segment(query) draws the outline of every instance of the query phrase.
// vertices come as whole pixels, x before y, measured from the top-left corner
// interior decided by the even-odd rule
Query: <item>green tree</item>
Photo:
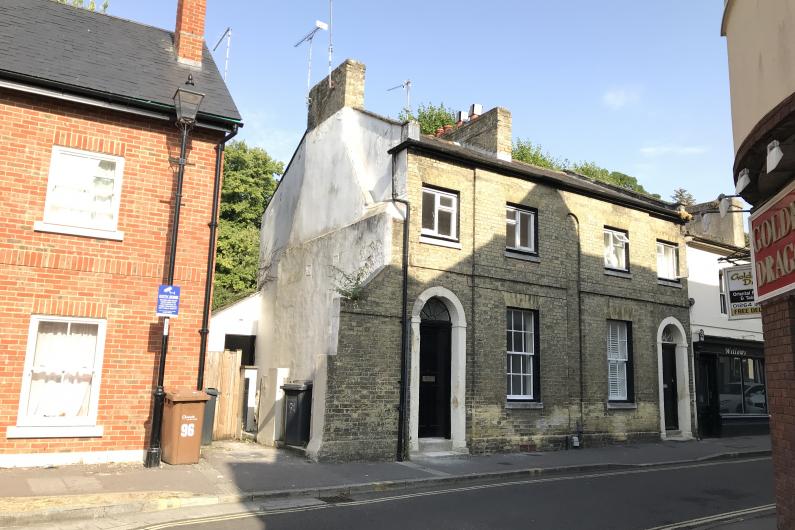
[[[547,152],[538,144],[534,144],[528,140],[518,139],[514,145],[512,152],[513,159],[528,163],[536,166],[556,170],[565,170],[569,165],[568,160],[557,158]]]
[[[692,194],[691,194],[685,189],[680,187],[675,189],[671,197],[673,201],[681,204],[685,206],[690,206],[695,204],[695,200]]]
[[[283,174],[284,164],[274,160],[261,148],[247,146],[243,141],[229,143],[225,150],[224,161],[224,176],[221,195],[213,303],[215,309],[254,291],[256,287],[259,257],[259,232],[263,213],[276,188],[276,176]]]
[[[441,103],[438,106],[431,103],[426,104],[422,104],[418,107],[416,116],[412,113],[406,112],[405,110],[400,113],[398,119],[404,121],[415,120],[419,122],[422,134],[434,134],[437,129],[446,125],[451,125],[455,124],[455,116],[453,110]]]
[[[59,3],[64,4],[69,4],[73,6],[87,9],[91,11],[96,11],[96,4],[95,0],[89,0],[88,5],[85,4],[84,0],[54,0]],[[109,0],[104,0],[101,6],[101,12],[106,14],[109,4]]]

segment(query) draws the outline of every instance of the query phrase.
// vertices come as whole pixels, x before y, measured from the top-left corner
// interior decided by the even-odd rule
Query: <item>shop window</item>
[[[720,404],[720,412],[724,414],[767,414],[766,386],[764,376],[764,361],[760,359],[722,356],[718,360],[718,388]]]

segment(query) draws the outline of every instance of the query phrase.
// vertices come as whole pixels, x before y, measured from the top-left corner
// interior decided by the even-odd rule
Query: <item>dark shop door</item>
[[[663,393],[665,413],[665,426],[666,430],[679,430],[677,389],[676,372],[676,346],[673,344],[662,344],[662,350],[663,372]]]
[[[435,437],[450,438],[450,390],[451,368],[450,360],[451,332],[451,326],[449,322],[429,322],[425,321],[421,323],[420,340],[419,420],[418,431],[419,437]]]
[[[717,361],[715,357],[702,354],[698,359],[696,377],[696,390],[698,423],[701,436],[705,437],[720,436],[721,430],[719,407],[720,406],[717,385],[716,369]]]

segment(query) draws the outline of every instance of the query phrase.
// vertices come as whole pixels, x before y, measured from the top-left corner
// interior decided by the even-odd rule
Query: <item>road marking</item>
[[[348,507],[382,503],[431,496],[473,491],[521,485],[538,484],[596,478],[600,478],[699,468],[712,467],[722,465],[733,465],[768,460],[772,457],[766,456],[739,460],[693,463],[670,466],[663,466],[582,474],[527,479],[497,483],[484,484],[413,493],[355,501],[280,509],[260,510],[249,512],[234,514],[214,516],[164,523],[143,527],[142,530],[161,530],[177,527],[274,515],[303,512],[333,508]],[[679,527],[658,527],[650,530],[674,529]],[[748,509],[753,511],[762,507]]]
[[[671,530],[691,528],[695,525],[705,524],[715,522],[720,522],[738,518],[744,516],[758,514],[766,511],[775,510],[776,504],[766,505],[714,515],[666,525],[654,527],[646,530]]]

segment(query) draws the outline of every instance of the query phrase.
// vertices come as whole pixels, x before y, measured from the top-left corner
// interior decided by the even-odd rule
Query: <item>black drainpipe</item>
[[[392,202],[402,203],[405,207],[405,217],[403,227],[402,279],[401,333],[401,355],[400,390],[398,416],[397,450],[396,457],[397,461],[404,461],[406,454],[406,412],[408,408],[408,390],[409,369],[408,358],[409,326],[407,313],[408,297],[408,272],[410,205],[408,200],[400,199],[395,196],[395,189],[394,182],[396,158],[394,153],[392,157]]]
[[[576,226],[577,250],[577,277],[576,281],[578,309],[578,339],[579,361],[579,401],[580,417],[576,427],[576,434],[578,438],[580,447],[583,446],[582,438],[584,430],[584,378],[583,367],[584,363],[583,356],[583,335],[582,312],[582,297],[581,274],[581,257],[582,253],[581,248],[580,225],[578,217],[571,212],[566,215],[571,217]]]
[[[202,391],[204,384],[204,369],[208,335],[209,331],[208,325],[211,302],[212,284],[216,246],[216,235],[218,223],[217,219],[220,200],[220,191],[223,155],[225,144],[238,134],[238,127],[234,126],[231,132],[223,138],[216,148],[216,161],[211,219],[208,225],[210,229],[209,238],[205,291],[202,318],[202,325],[200,331],[200,346],[197,385],[197,390]]]

